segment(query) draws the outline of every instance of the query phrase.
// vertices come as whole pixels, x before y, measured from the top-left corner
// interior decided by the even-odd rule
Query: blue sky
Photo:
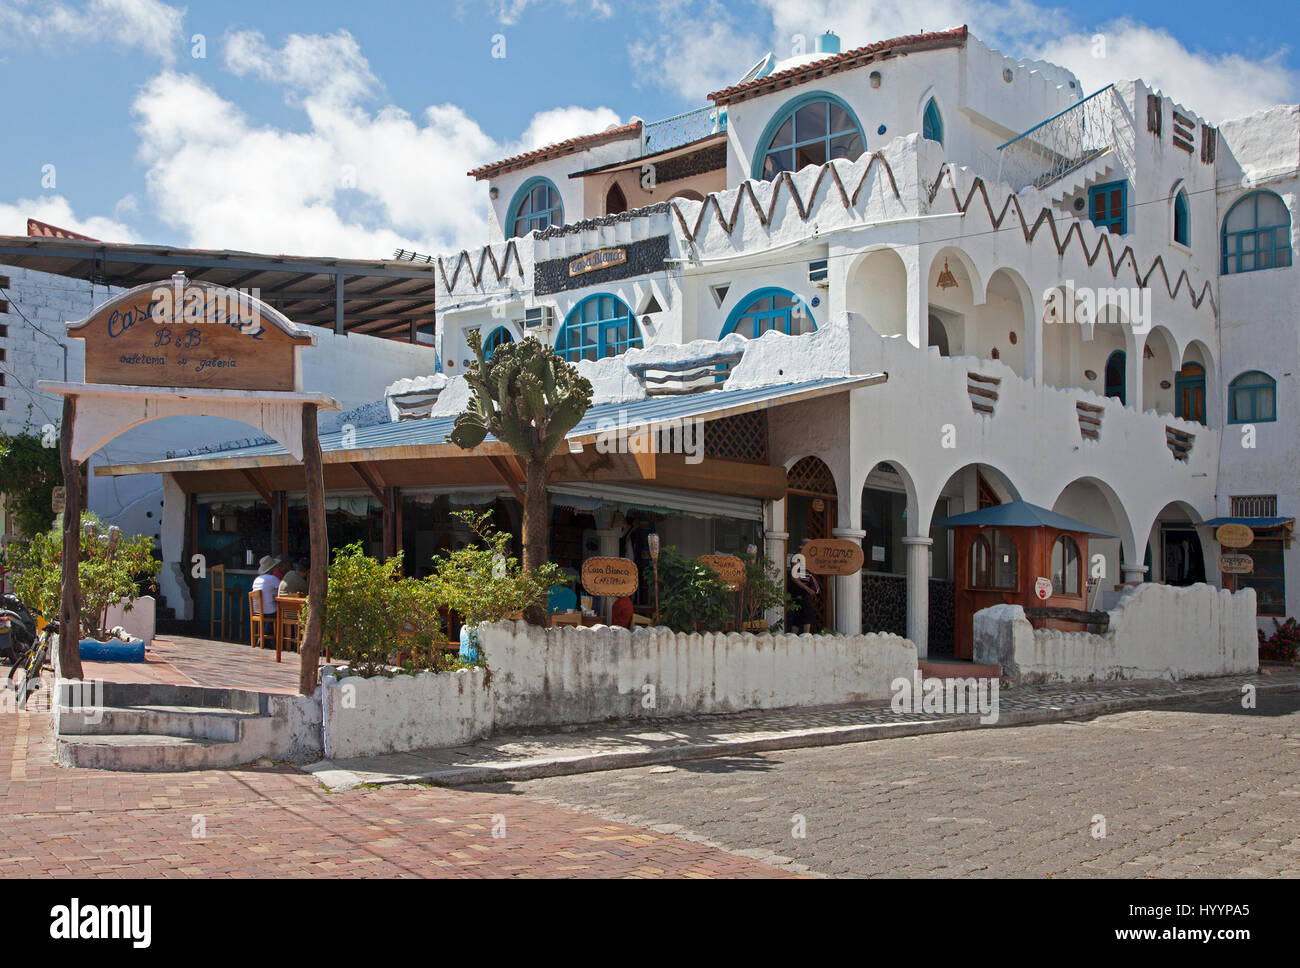
[[[878,0],[463,0],[408,2],[321,0],[193,0],[184,6],[153,0],[0,0],[0,90],[5,92],[0,178],[0,233],[21,234],[30,215],[105,239],[281,252],[379,257],[400,246],[438,252],[482,240],[486,193],[463,175],[473,165],[638,116],[651,120],[704,104],[708,92],[733,81],[765,51],[789,49],[793,35],[835,28],[850,47],[895,35],[968,23],[977,37],[1011,55],[1049,58],[1076,71],[1089,89],[1122,77],[1141,76],[1213,121],[1300,97],[1300,57],[1285,44],[1300,23],[1294,0],[1256,0],[1234,18],[1221,2],[1156,0],[1136,6],[1109,0],[1087,3]],[[1097,32],[1106,36],[1106,58],[1090,55]],[[505,36],[505,58],[492,57],[495,36]],[[202,35],[203,57],[195,57],[194,35]]]

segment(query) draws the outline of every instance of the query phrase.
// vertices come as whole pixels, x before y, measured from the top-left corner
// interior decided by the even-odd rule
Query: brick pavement
[[[125,877],[567,877],[686,878],[791,876],[789,872],[691,841],[504,794],[445,790],[407,786],[329,794],[311,777],[290,768],[219,770],[179,774],[144,774],[63,769],[52,765],[52,734],[47,713],[0,710],[0,801],[7,831],[0,853],[0,878],[32,876]],[[493,837],[493,827],[504,821],[504,838]],[[201,822],[206,836],[193,835]]]
[[[1243,710],[1240,700],[1185,699],[1177,706],[1123,712],[1083,721],[926,735],[881,742],[703,760],[664,767],[558,777],[472,788],[499,790],[723,847],[788,869],[834,876],[976,877],[1300,877],[1300,693],[1261,693],[1258,709]],[[794,836],[801,817],[805,836]]]

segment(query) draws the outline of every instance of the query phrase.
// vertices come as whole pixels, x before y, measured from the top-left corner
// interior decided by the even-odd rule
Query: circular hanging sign
[[[1222,574],[1249,574],[1253,572],[1253,559],[1247,554],[1225,554],[1219,558],[1219,567]]]
[[[739,557],[732,555],[704,555],[699,558],[700,563],[717,573],[723,582],[733,591],[745,582],[745,564]]]
[[[1242,548],[1249,547],[1253,542],[1255,536],[1253,530],[1247,525],[1232,523],[1221,525],[1215,532],[1215,537],[1220,545],[1230,548]]]
[[[861,547],[857,542],[841,539],[818,539],[807,542],[799,551],[805,558],[807,572],[820,575],[849,575],[861,570],[864,563],[864,555]]]
[[[638,571],[635,563],[628,559],[612,557],[594,557],[586,560],[583,564],[581,574],[582,585],[588,593],[595,596],[616,597],[628,596],[635,592],[639,584]]]
[[[1040,600],[1045,601],[1049,599],[1053,593],[1053,585],[1050,578],[1040,577],[1035,579],[1035,584],[1034,588],[1036,597]]]

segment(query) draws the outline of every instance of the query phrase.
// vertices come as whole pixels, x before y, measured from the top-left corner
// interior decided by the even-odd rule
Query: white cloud
[[[322,97],[333,103],[347,103],[368,96],[380,86],[358,44],[348,32],[341,30],[331,35],[290,35],[280,50],[271,49],[259,31],[234,31],[226,37],[225,60],[226,68],[238,76],[253,75],[263,80],[281,84],[293,95]]]
[[[109,242],[120,242],[133,240],[133,235],[126,225],[117,220],[96,216],[80,217],[76,215],[70,202],[63,195],[48,195],[18,200],[12,204],[0,203],[0,235],[26,236],[28,218],[33,218],[81,234]]]
[[[528,8],[556,2],[553,0],[486,0],[488,8],[501,24],[511,26],[518,24]],[[613,8],[609,0],[559,0],[564,6],[571,8],[570,12],[588,11],[601,19],[609,19],[613,14]]]
[[[533,118],[517,144],[510,148],[506,148],[506,156],[557,143],[578,136],[603,131],[612,126],[618,126],[623,123],[616,112],[606,107],[591,109],[579,107],[561,107],[537,113]]]
[[[643,82],[666,88],[689,100],[704,103],[707,93],[733,84],[771,46],[763,37],[749,29],[748,18],[740,19],[718,0],[661,0],[658,4],[658,27],[628,46],[629,55]]]
[[[0,0],[0,32],[13,40],[27,40],[49,47],[65,43],[89,44],[106,38],[123,47],[142,50],[167,64],[174,63],[178,45],[184,41],[183,25],[184,11],[156,0],[92,0],[77,8],[60,3],[29,3],[24,0]]]

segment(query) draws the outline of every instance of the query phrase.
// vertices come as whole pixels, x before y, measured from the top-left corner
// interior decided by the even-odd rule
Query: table
[[[299,626],[299,641],[301,637],[301,617],[307,601],[306,597],[276,595],[276,607],[274,631],[276,650],[276,661],[281,662],[284,628],[284,624],[288,622]]]

